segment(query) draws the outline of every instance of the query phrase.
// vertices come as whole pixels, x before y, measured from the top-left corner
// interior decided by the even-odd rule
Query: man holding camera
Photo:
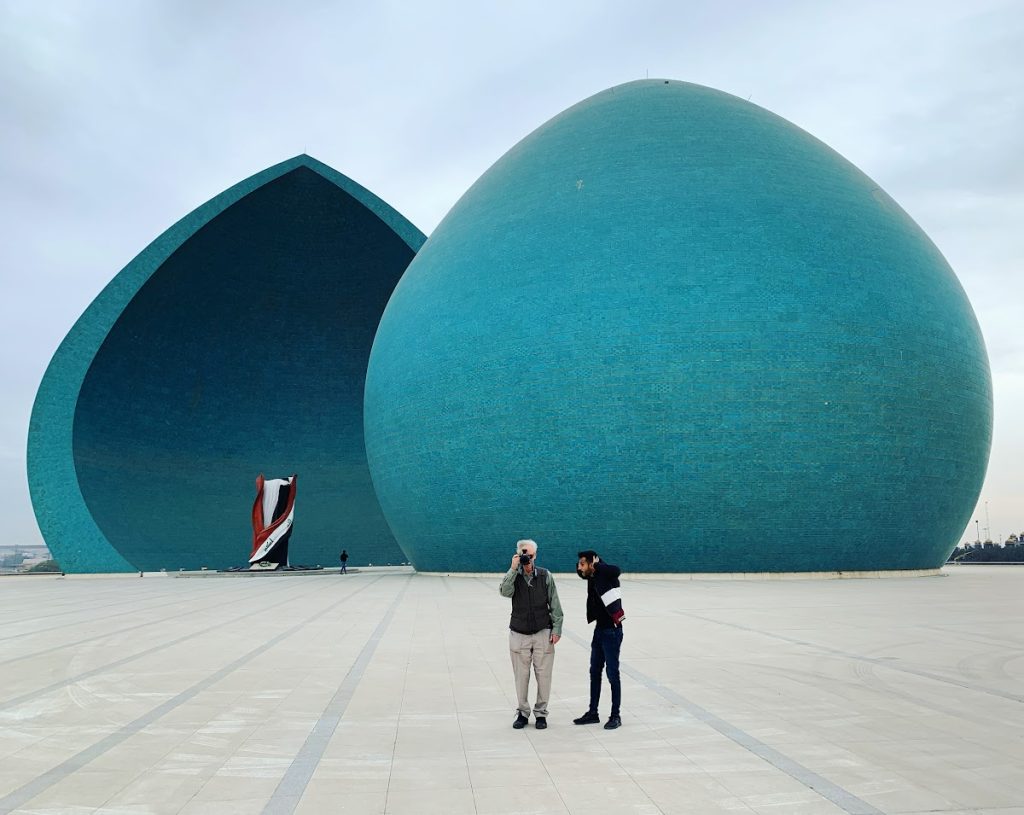
[[[603,562],[594,550],[586,550],[578,553],[578,563],[577,574],[588,582],[587,611],[587,621],[596,623],[591,645],[590,674],[590,703],[587,713],[573,721],[577,725],[600,723],[598,708],[602,682],[602,670],[606,671],[611,690],[611,714],[603,728],[611,730],[621,726],[620,710],[621,690],[619,658],[623,635],[622,622],[625,616],[622,606],[619,579],[621,572],[619,567]]]
[[[553,578],[549,571],[536,565],[537,544],[531,540],[519,540],[510,568],[502,580],[499,589],[500,594],[513,600],[510,622],[510,652],[518,701],[518,713],[513,725],[516,730],[526,727],[531,709],[528,700],[530,670],[532,664],[537,686],[536,701],[533,708],[536,729],[545,729],[554,655],[554,646],[560,639],[563,621],[563,613]]]

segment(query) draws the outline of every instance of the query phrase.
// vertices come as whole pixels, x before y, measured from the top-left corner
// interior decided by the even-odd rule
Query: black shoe
[[[546,717],[542,716],[535,716],[535,725],[536,729],[546,729],[547,727]]]
[[[609,730],[618,729],[621,725],[621,719],[619,715],[611,715],[608,720],[604,725],[604,729]]]
[[[520,713],[518,713],[516,718],[512,725],[514,729],[522,729],[526,726],[528,722],[528,718]]]
[[[588,711],[582,716],[573,720],[574,725],[582,725],[598,723],[601,721],[598,713],[594,711]]]

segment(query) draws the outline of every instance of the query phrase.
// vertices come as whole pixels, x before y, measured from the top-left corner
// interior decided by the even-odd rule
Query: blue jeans
[[[620,626],[613,628],[595,628],[591,646],[590,675],[590,711],[597,713],[600,698],[602,681],[602,670],[605,670],[611,687],[612,703],[611,716],[620,716],[621,688],[619,665],[619,658],[624,629]]]

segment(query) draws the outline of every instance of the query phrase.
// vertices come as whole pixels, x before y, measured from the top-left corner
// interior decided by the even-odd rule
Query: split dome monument
[[[629,571],[842,571],[938,568],[952,550],[975,505],[987,467],[992,425],[991,380],[981,332],[958,279],[928,237],[883,190],[834,151],[787,121],[731,95],[681,81],[643,80],[608,89],[559,114],[509,150],[463,196],[428,239],[372,194],[320,163],[301,156],[236,185],[168,230],[117,276],[79,320],[55,355],[37,395],[29,438],[29,481],[40,527],[57,560],[70,572],[230,565],[244,556],[250,483],[260,470],[300,473],[292,548],[303,562],[332,562],[342,544],[375,563],[405,559],[429,571],[499,570],[517,537],[536,538],[549,567],[569,569],[579,548],[613,549]]]

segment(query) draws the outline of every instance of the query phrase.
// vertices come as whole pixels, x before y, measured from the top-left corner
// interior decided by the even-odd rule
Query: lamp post
[[[980,523],[979,519],[976,519],[977,542],[980,546],[981,541],[980,536]]]

